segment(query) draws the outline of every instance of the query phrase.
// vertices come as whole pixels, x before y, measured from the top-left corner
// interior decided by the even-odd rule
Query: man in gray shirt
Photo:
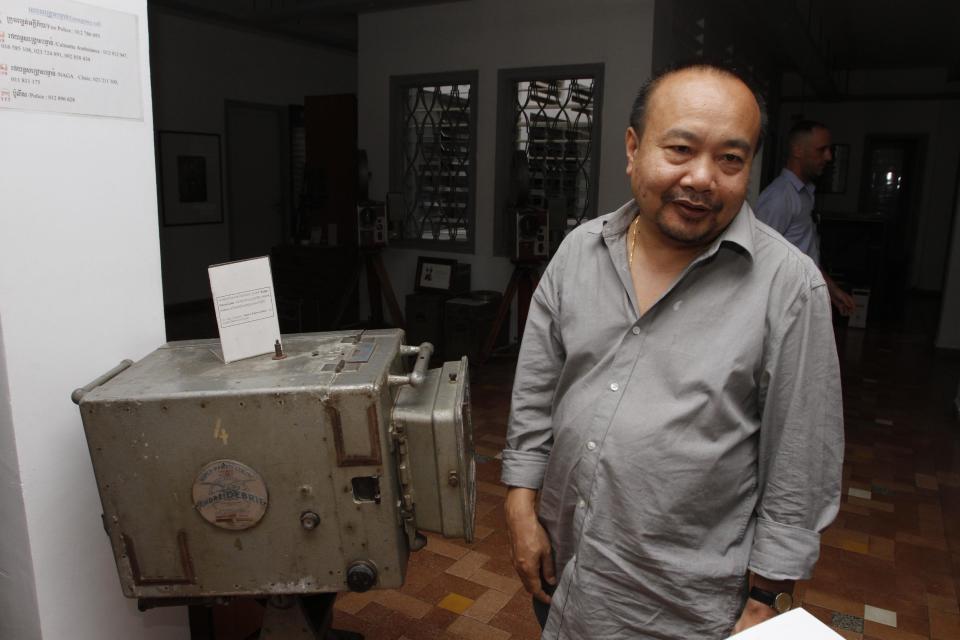
[[[826,166],[832,159],[831,134],[824,124],[810,120],[803,120],[794,124],[788,133],[787,144],[788,155],[786,165],[779,176],[773,180],[759,196],[756,214],[757,218],[775,229],[807,255],[820,266],[819,241],[813,218],[815,191],[814,181],[822,175]],[[852,296],[839,287],[827,274],[822,272],[831,300],[841,314],[847,316],[855,310],[855,302]]]
[[[501,480],[510,487],[505,506],[514,567],[541,609],[549,604],[543,639],[724,638],[789,608],[793,581],[809,577],[819,553],[819,532],[834,519],[839,505],[843,439],[839,373],[825,282],[810,259],[756,219],[745,201],[748,177],[765,118],[759,98],[732,72],[699,64],[652,78],[637,97],[626,134],[627,172],[634,198],[616,211],[584,223],[566,238],[543,276],[532,300],[517,369]]]

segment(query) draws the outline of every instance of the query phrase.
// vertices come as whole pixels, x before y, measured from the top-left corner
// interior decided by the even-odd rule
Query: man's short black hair
[[[804,119],[798,121],[792,125],[787,135],[786,149],[788,154],[796,142],[802,137],[813,132],[816,129],[829,129],[826,125],[821,122],[809,119]]]
[[[691,70],[707,71],[731,77],[741,81],[753,94],[760,112],[761,120],[757,147],[754,154],[759,153],[768,129],[768,118],[765,99],[747,78],[735,68],[719,64],[702,61],[695,61],[670,65],[653,74],[641,87],[633,103],[630,115],[630,125],[634,130],[638,137],[642,137],[649,100],[651,96],[662,81],[669,76],[682,71]]]

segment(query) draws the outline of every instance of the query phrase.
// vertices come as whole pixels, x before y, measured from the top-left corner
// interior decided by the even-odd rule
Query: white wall
[[[496,136],[497,72],[503,68],[601,63],[605,65],[598,209],[602,213],[612,210],[631,197],[626,177],[623,141],[633,97],[651,71],[654,0],[523,0],[477,0],[464,2],[361,15],[358,67],[359,147],[367,150],[372,177],[370,195],[381,200],[389,188],[389,86],[392,75],[469,70],[479,70],[478,109],[475,253],[471,255],[391,248],[384,252],[384,259],[399,298],[412,291],[417,255],[449,256],[472,264],[472,288],[504,290],[513,267],[507,258],[494,257],[493,245]]]
[[[0,637],[20,638],[24,640],[39,638],[39,616],[36,597],[36,586],[30,552],[19,465],[14,432],[3,338],[2,318],[0,318],[0,520],[3,524],[0,539]]]
[[[316,47],[302,43],[193,20],[151,9],[151,29],[154,82],[155,125],[157,129],[220,134],[225,159],[225,100],[277,105],[303,104],[303,96],[353,93],[356,89],[356,58],[354,54]],[[229,259],[229,204],[226,200],[226,170],[224,166],[224,224],[162,228],[164,300],[169,304],[210,298],[206,266]]]
[[[0,117],[4,153],[0,154],[0,192],[4,197],[0,221],[0,353],[9,402],[0,396],[0,445],[16,447],[16,468],[12,468],[10,451],[0,454],[2,513],[17,513],[9,485],[19,476],[23,516],[3,523],[0,570],[0,639],[93,640],[172,639],[189,637],[184,608],[137,613],[134,601],[123,599],[109,543],[100,521],[101,507],[77,407],[70,400],[70,392],[128,357],[140,358],[164,341],[150,93],[146,0],[87,0],[93,4],[138,15],[144,117],[141,121],[4,110]]]

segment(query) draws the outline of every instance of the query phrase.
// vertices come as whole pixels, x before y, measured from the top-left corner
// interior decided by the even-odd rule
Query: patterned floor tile
[[[892,627],[897,627],[897,613],[892,611],[871,605],[864,605],[864,621],[872,621]]]
[[[486,623],[490,621],[495,615],[501,611],[512,597],[502,592],[490,589],[479,598],[463,613],[467,616]]]
[[[470,551],[445,570],[448,574],[468,579],[491,558],[487,555],[474,551]]]
[[[511,636],[510,632],[486,624],[468,617],[460,617],[448,627],[449,631],[461,636],[467,640],[508,640]]]
[[[930,637],[934,640],[957,640],[960,636],[960,615],[934,610],[930,610]]]
[[[841,613],[833,613],[831,620],[831,626],[837,629],[842,629],[859,633],[863,633],[864,619],[860,617]]]
[[[437,606],[457,614],[462,614],[474,604],[474,600],[455,593],[450,593],[439,602]]]

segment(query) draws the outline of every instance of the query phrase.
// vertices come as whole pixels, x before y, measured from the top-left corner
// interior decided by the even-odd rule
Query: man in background
[[[757,218],[773,228],[812,259],[820,268],[819,239],[813,217],[815,194],[814,181],[822,175],[827,164],[832,161],[831,134],[826,125],[812,120],[803,120],[794,124],[789,131],[787,141],[788,155],[785,168],[760,195],[755,213]],[[841,315],[847,316],[855,310],[855,302],[852,296],[839,287],[821,267],[821,271],[828,288],[831,301]]]

